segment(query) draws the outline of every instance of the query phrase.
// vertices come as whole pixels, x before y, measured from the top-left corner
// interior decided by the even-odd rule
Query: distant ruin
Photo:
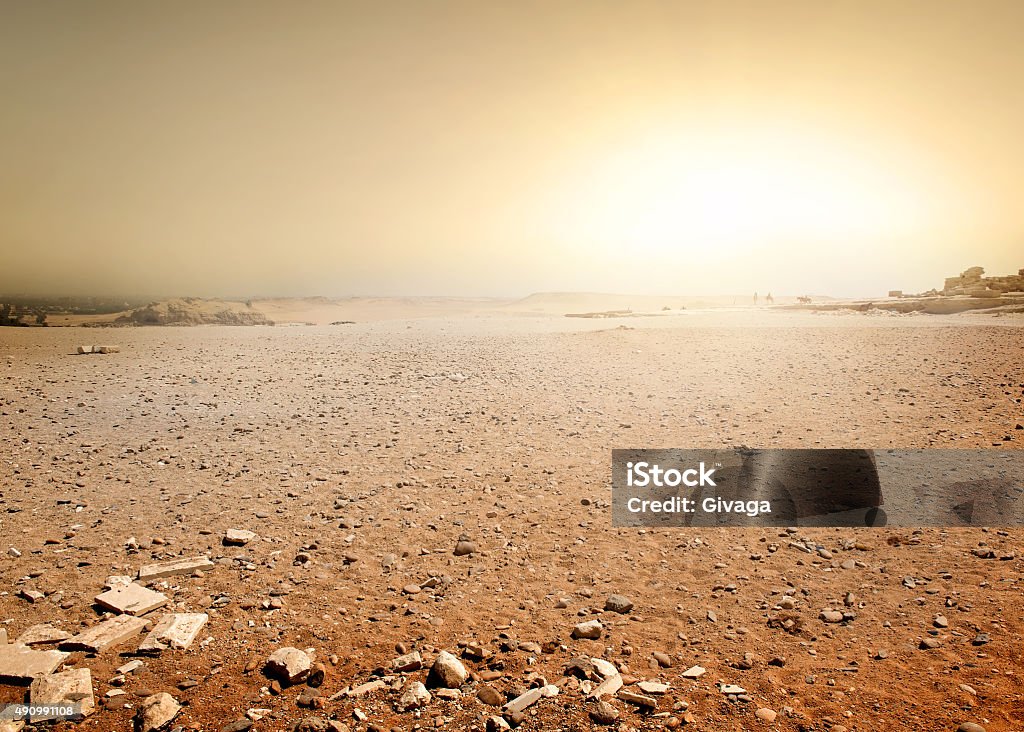
[[[1016,275],[1010,275],[999,277],[984,277],[984,267],[975,266],[969,268],[956,277],[946,278],[941,294],[946,296],[965,295],[976,297],[999,297],[1007,293],[1024,294],[1024,268],[1020,269]]]

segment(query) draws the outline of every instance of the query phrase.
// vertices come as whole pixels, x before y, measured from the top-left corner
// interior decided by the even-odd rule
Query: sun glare
[[[742,136],[727,138],[668,138],[614,152],[597,165],[583,181],[571,186],[568,204],[561,207],[558,216],[559,240],[589,247],[620,249],[653,254],[702,251],[736,254],[757,246],[852,241],[865,237],[904,234],[922,223],[927,200],[919,186],[911,185],[903,171],[897,172],[878,155],[855,151],[833,142],[806,136]]]

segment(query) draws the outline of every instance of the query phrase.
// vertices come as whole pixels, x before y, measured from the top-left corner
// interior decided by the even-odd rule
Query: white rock
[[[415,681],[410,683],[399,700],[398,706],[400,711],[405,711],[422,707],[431,701],[431,694],[421,682]]]
[[[136,721],[138,732],[152,732],[160,729],[171,722],[181,710],[181,706],[177,703],[175,699],[165,692],[162,692],[148,697],[142,702],[136,715]]]
[[[431,674],[438,683],[446,688],[458,688],[464,684],[469,675],[464,665],[453,654],[441,650],[431,669]]]

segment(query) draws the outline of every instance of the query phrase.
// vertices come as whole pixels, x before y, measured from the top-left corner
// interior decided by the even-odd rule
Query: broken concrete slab
[[[0,646],[0,679],[10,679],[14,681],[25,682],[50,674],[60,668],[60,664],[67,660],[69,654],[58,651],[38,651],[18,643],[9,643]]]
[[[71,633],[57,628],[47,623],[34,625],[27,629],[17,638],[16,642],[28,646],[51,644],[59,643],[71,637]]]
[[[103,621],[85,630],[60,644],[60,649],[69,651],[80,650],[97,653],[107,648],[118,644],[136,635],[149,626],[150,621],[129,615],[119,615]]]
[[[81,719],[93,713],[95,706],[90,669],[86,668],[77,668],[35,679],[31,684],[30,693],[31,722],[50,720]],[[73,711],[69,714],[60,707],[70,707]]]
[[[50,674],[59,668],[70,654],[55,650],[35,650],[21,644],[0,644],[0,678],[23,682],[28,682],[38,677]]]
[[[119,613],[139,616],[163,606],[168,602],[168,598],[161,593],[149,589],[136,583],[125,586],[119,586],[97,595],[94,599],[97,604]]]
[[[183,574],[189,574],[197,570],[212,569],[215,565],[207,556],[197,556],[199,557],[183,558],[163,562],[144,565],[139,569],[138,580],[143,582],[166,577]]]
[[[167,649],[183,650],[189,647],[210,617],[204,613],[175,613],[163,616],[138,648],[139,653],[149,654],[154,653],[158,654]]]

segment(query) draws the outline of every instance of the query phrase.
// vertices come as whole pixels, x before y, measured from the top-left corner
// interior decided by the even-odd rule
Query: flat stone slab
[[[683,678],[695,679],[699,678],[706,673],[706,669],[698,665],[696,665],[691,667],[685,671],[681,674]]]
[[[36,707],[30,721],[34,723],[50,719],[80,719],[92,714],[95,708],[90,669],[86,668],[77,668],[35,679],[30,685],[30,707]],[[54,705],[70,706],[78,712],[71,714],[40,714],[46,710],[38,708]]]
[[[507,713],[512,714],[524,711],[539,700],[544,696],[543,692],[541,688],[533,688],[507,703],[504,708]]]
[[[27,629],[17,638],[16,642],[27,646],[53,644],[66,640],[71,637],[71,633],[54,627],[50,624],[37,624]]]
[[[626,690],[620,690],[617,694],[617,698],[630,703],[649,709],[653,709],[657,707],[657,700],[651,697]]]
[[[138,648],[139,653],[159,653],[167,649],[183,650],[189,647],[209,619],[208,615],[204,613],[176,613],[163,616]]]
[[[615,675],[607,677],[592,690],[588,696],[591,699],[599,699],[604,696],[615,694],[622,688],[624,682],[622,676],[617,673]]]
[[[139,616],[163,606],[168,602],[168,598],[161,593],[149,589],[137,583],[133,583],[126,586],[118,586],[104,592],[94,598],[96,603],[106,608],[119,613]]]
[[[199,557],[184,558],[144,565],[139,570],[138,577],[139,581],[149,581],[154,579],[183,574],[190,574],[195,571],[210,569],[216,565],[206,556],[197,556]]]
[[[107,648],[120,643],[138,634],[150,624],[148,620],[128,615],[119,615],[101,622],[85,630],[60,644],[60,648],[64,650],[82,650],[97,653]]]
[[[55,650],[35,650],[21,644],[0,644],[0,678],[9,679],[23,682],[52,673],[62,665],[70,654]]]
[[[641,681],[637,683],[637,687],[646,694],[651,695],[662,695],[668,692],[669,685],[664,683],[652,681]]]

